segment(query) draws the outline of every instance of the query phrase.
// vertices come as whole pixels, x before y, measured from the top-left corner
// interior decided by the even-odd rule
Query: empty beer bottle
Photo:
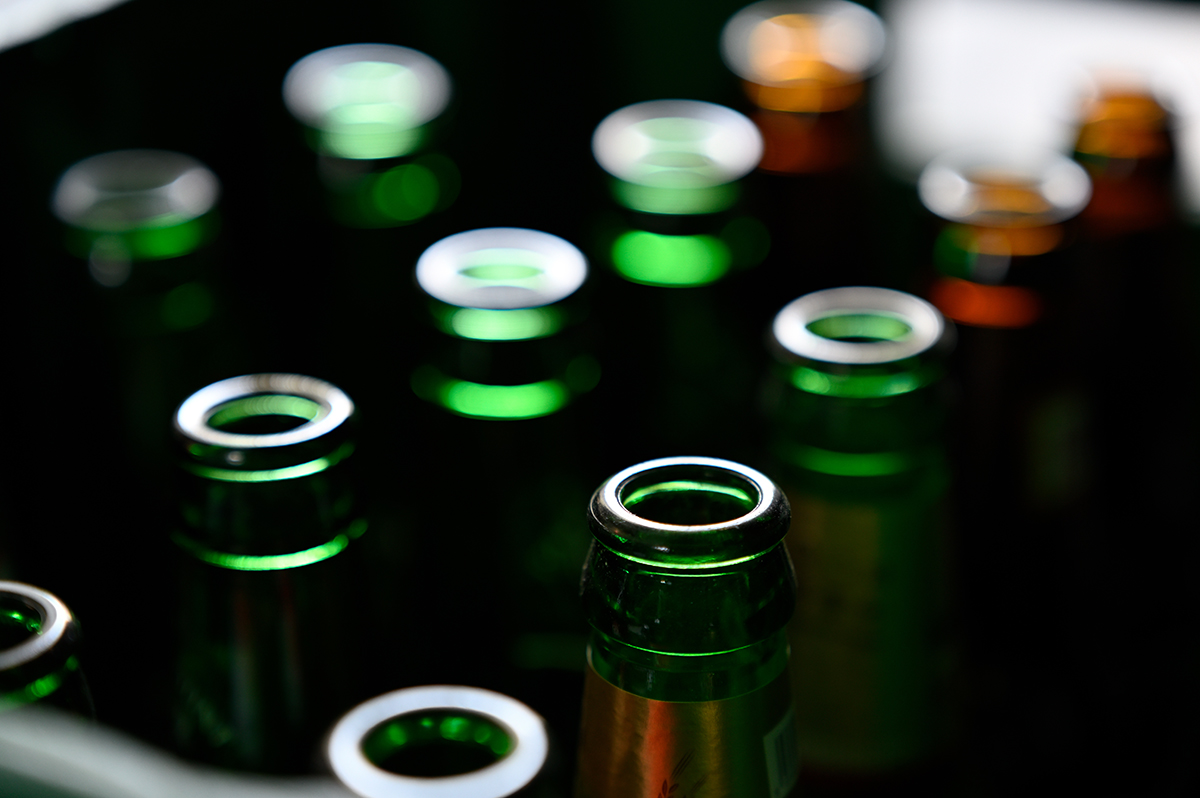
[[[958,343],[949,365],[961,395],[950,438],[956,478],[954,488],[959,526],[970,533],[958,537],[964,614],[972,620],[963,626],[965,651],[973,674],[995,686],[986,703],[976,707],[973,746],[994,746],[1037,719],[1075,718],[1080,695],[1073,637],[1079,629],[1072,587],[1082,553],[1095,546],[1088,499],[1093,481],[1095,412],[1079,353],[1090,346],[1090,320],[1072,281],[1069,220],[1083,208],[1091,191],[1087,174],[1079,165],[1055,151],[978,149],[948,153],[928,164],[918,186],[925,206],[949,222],[938,237],[934,253],[936,271],[927,298],[957,325]],[[1066,752],[1066,735],[1045,751],[1045,768],[1057,768]],[[1038,651],[1036,662],[1024,655],[1029,649]]]
[[[623,309],[619,321],[604,330],[608,349],[604,359],[615,371],[612,386],[640,385],[638,392],[620,390],[607,400],[614,406],[638,403],[614,414],[626,429],[641,421],[631,438],[642,443],[644,457],[682,446],[701,430],[717,454],[736,455],[745,434],[739,423],[753,416],[746,412],[754,371],[751,362],[759,348],[745,331],[758,328],[768,320],[749,318],[731,291],[739,272],[760,262],[770,245],[765,225],[743,210],[744,177],[753,170],[761,154],[761,137],[748,118],[724,106],[695,101],[669,100],[634,104],[608,115],[594,131],[591,150],[607,174],[612,195],[621,208],[597,242],[600,260],[609,263],[619,279],[600,285],[604,306]]]
[[[196,758],[231,767],[282,772],[306,769],[319,734],[367,685],[360,669],[355,680],[356,620],[363,615],[352,558],[367,521],[355,515],[355,501],[346,461],[355,450],[350,428],[355,407],[342,391],[320,380],[291,374],[256,374],[219,381],[190,396],[176,412],[175,430],[181,442],[181,527],[172,536],[183,557],[179,572],[180,604],[177,627],[180,637],[176,676],[175,737],[180,750]]]
[[[778,309],[778,297],[792,297],[814,289],[881,280],[880,270],[896,260],[893,252],[886,258],[876,257],[878,225],[861,225],[861,221],[879,201],[887,186],[875,164],[869,141],[866,113],[868,80],[880,67],[885,49],[885,30],[879,18],[861,5],[841,0],[767,0],[746,7],[729,19],[721,35],[721,54],[727,66],[739,79],[753,110],[748,112],[764,138],[759,193],[761,212],[775,236],[773,251],[758,275],[761,301],[771,298],[764,310],[768,318]]]
[[[238,351],[218,333],[222,308],[216,270],[207,246],[218,229],[217,201],[221,186],[212,171],[191,156],[162,150],[122,150],[95,155],[71,166],[62,175],[53,193],[52,210],[65,226],[67,250],[86,261],[91,278],[102,288],[112,338],[116,344],[122,380],[121,391],[127,422],[143,460],[158,460],[171,411],[195,384],[211,379]]]
[[[436,798],[443,795],[459,798],[530,798],[553,795],[544,773],[550,749],[544,721],[527,706],[505,695],[473,687],[439,685],[408,688],[388,693],[363,703],[343,716],[331,730],[324,750],[331,770],[346,787],[364,798]]]
[[[1087,311],[1087,347],[1080,347],[1092,414],[1085,547],[1068,594],[1086,597],[1087,612],[1076,613],[1073,676],[1091,706],[1103,706],[1102,720],[1089,723],[1088,766],[1103,761],[1156,762],[1184,732],[1191,713],[1173,699],[1192,683],[1179,631],[1192,625],[1189,558],[1176,556],[1186,544],[1177,532],[1190,527],[1192,486],[1200,479],[1195,459],[1196,413],[1190,403],[1165,402],[1139,380],[1113,379],[1113,363],[1131,363],[1142,374],[1173,374],[1179,397],[1196,395],[1198,369],[1179,366],[1197,361],[1194,254],[1186,252],[1186,232],[1176,200],[1178,123],[1166,97],[1156,96],[1144,78],[1110,73],[1096,74],[1098,86],[1082,106],[1073,157],[1092,177],[1093,194],[1080,215],[1080,245],[1076,254],[1081,300]],[[1129,528],[1162,530],[1161,545],[1130,547],[1127,540]],[[1128,319],[1154,318],[1157,346],[1130,332]],[[1128,792],[1143,778],[1141,767],[1113,776],[1126,786]],[[1116,572],[1128,587],[1120,598],[1107,587]],[[1146,685],[1135,696],[1123,686]],[[1153,468],[1130,468],[1130,463],[1154,463]],[[1112,639],[1125,641],[1114,649]]]
[[[77,621],[61,600],[46,591],[18,582],[0,581],[0,712],[35,703],[52,705],[88,716],[94,715],[91,697],[79,663],[80,628]]]
[[[767,0],[746,7],[731,18],[721,34],[721,53],[726,64],[742,81],[743,91],[757,110],[753,117],[764,138],[764,158],[758,167],[768,172],[797,175],[835,171],[850,164],[859,156],[865,131],[850,111],[862,105],[867,77],[878,67],[884,54],[885,32],[879,17],[859,4],[837,0]]]
[[[773,322],[773,341],[778,359],[771,391],[772,456],[794,514],[786,542],[797,570],[798,608],[789,625],[802,781],[812,788],[863,787],[868,781],[893,788],[945,748],[950,736],[951,686],[955,657],[950,619],[947,531],[948,470],[943,445],[943,359],[952,337],[940,314],[929,303],[902,292],[870,287],[848,287],[811,293],[786,305]]]
[[[448,73],[437,61],[414,49],[386,44],[352,44],[323,49],[304,57],[291,67],[284,80],[283,97],[290,113],[307,128],[310,145],[319,153],[319,175],[328,192],[331,211],[340,222],[352,227],[392,227],[409,224],[450,205],[458,193],[458,170],[448,157],[429,150],[437,121],[451,100],[451,82]]]
[[[579,563],[586,554],[589,537],[577,519],[598,469],[588,456],[588,402],[601,374],[588,337],[586,283],[589,268],[583,254],[568,241],[543,232],[518,228],[484,228],[447,237],[429,247],[418,260],[415,279],[425,294],[429,325],[421,351],[424,362],[412,373],[412,390],[425,402],[416,411],[407,445],[424,453],[410,477],[428,498],[420,524],[441,534],[421,538],[415,557],[428,562],[457,561],[460,585],[440,598],[441,615],[427,618],[431,651],[422,664],[426,678],[470,679],[525,700],[560,726],[574,727],[574,716],[556,717],[555,711],[572,712],[583,671],[586,626],[577,601]],[[483,646],[499,654],[486,675],[480,676],[472,652]],[[445,512],[468,497],[477,511],[467,515]],[[430,572],[428,590],[441,592],[442,576]]]
[[[797,773],[794,717],[789,687],[787,643],[784,628],[796,604],[794,576],[783,541],[790,518],[786,497],[771,481],[757,471],[729,461],[698,457],[677,457],[651,461],[624,470],[605,481],[591,499],[588,518],[595,539],[584,568],[581,592],[591,629],[575,798],[615,798],[627,796],[715,795],[760,798],[792,796]]]

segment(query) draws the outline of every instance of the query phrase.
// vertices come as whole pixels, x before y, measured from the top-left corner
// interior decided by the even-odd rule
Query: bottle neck
[[[626,644],[597,630],[593,630],[587,654],[590,667],[610,684],[641,697],[664,701],[709,701],[733,698],[763,688],[784,672],[788,661],[788,650],[785,632],[780,630],[757,642],[731,651],[686,656],[651,651]]]
[[[793,612],[795,597],[794,574],[782,543],[751,559],[709,567],[677,568],[640,562],[617,553],[594,541],[585,565],[581,592],[585,610],[592,628],[614,642],[636,650],[690,660],[698,655],[717,655],[757,645],[783,628]]]
[[[944,369],[940,361],[932,357],[873,365],[848,365],[815,362],[781,363],[775,368],[779,397],[774,411],[776,456],[784,462],[811,470],[837,476],[883,477],[909,471],[926,463],[940,443],[943,415],[939,384]]]

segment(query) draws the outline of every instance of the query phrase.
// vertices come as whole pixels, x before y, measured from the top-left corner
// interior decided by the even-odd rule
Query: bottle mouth
[[[421,52],[400,46],[380,44],[354,44],[327,48],[304,57],[294,64],[285,77],[283,88],[284,103],[298,121],[319,132],[321,149],[338,158],[369,160],[404,156],[421,145],[420,128],[440,115],[450,101],[451,85],[449,74],[438,62]]]
[[[348,420],[354,411],[354,405],[346,394],[331,384],[318,379],[294,374],[267,373],[234,377],[214,383],[193,394],[181,404],[175,415],[175,429],[188,440],[205,445],[234,450],[263,449],[289,446],[316,440],[336,429]]]
[[[731,17],[722,31],[721,44],[722,57],[729,69],[744,80],[761,86],[788,87],[814,83],[830,87],[860,81],[878,68],[884,55],[886,36],[884,26],[877,15],[858,4],[839,0],[769,0],[750,5]]]
[[[33,662],[54,648],[63,638],[73,618],[66,606],[55,596],[41,589],[17,582],[0,581],[0,674]]]
[[[600,166],[611,175],[626,183],[665,191],[690,193],[712,189],[739,179],[754,170],[762,156],[762,138],[754,124],[745,116],[724,106],[692,100],[660,100],[640,103],[624,107],[606,117],[595,130],[592,141],[593,154]],[[681,212],[660,209],[653,212]]]
[[[563,239],[544,232],[519,228],[484,228],[461,233],[442,239],[426,249],[417,262],[416,279],[420,287],[434,299],[461,308],[496,311],[504,318],[491,314],[476,314],[463,329],[475,333],[464,337],[481,337],[480,330],[501,338],[507,335],[524,338],[546,334],[547,319],[540,317],[519,321],[540,325],[532,333],[523,329],[511,332],[519,327],[518,317],[504,316],[515,311],[537,308],[563,300],[581,287],[587,276],[587,260],[577,248]]]
[[[93,156],[78,162],[64,172],[55,188],[52,200],[52,210],[60,220],[71,226],[95,232],[116,234],[151,229],[171,228],[201,217],[215,207],[220,191],[220,184],[214,173],[196,159],[177,152],[143,149],[114,151]]]
[[[589,521],[595,535],[607,548],[632,559],[676,567],[709,567],[755,557],[771,549],[786,533],[791,514],[785,497],[772,481],[756,470],[731,461],[701,457],[678,457],[655,460],[633,466],[609,478],[594,494],[590,506]]]
[[[546,762],[549,744],[543,720],[527,706],[507,696],[478,688],[454,686],[424,686],[395,691],[363,703],[337,721],[329,737],[325,750],[331,769],[347,788],[367,798],[410,796],[414,798],[501,798],[522,789],[537,777]]]
[[[906,293],[877,287],[847,287],[813,292],[791,302],[777,314],[772,327],[774,339],[789,355],[808,360],[850,365],[884,364],[914,357],[936,346],[946,334],[946,324],[941,314],[928,302]]]
[[[986,227],[1008,228],[1031,227],[1058,223],[1076,215],[1086,206],[1091,194],[1091,182],[1084,168],[1060,153],[1042,148],[1017,149],[983,147],[951,151],[931,161],[920,175],[918,187],[921,200],[930,211],[947,220]]]

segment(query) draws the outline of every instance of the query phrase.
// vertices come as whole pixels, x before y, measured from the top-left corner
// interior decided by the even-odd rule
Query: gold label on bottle
[[[788,676],[786,670],[761,689],[733,698],[713,701],[673,702],[648,699],[623,690],[606,681],[588,664],[585,682],[579,767],[574,798],[783,798],[792,794],[799,768]]]

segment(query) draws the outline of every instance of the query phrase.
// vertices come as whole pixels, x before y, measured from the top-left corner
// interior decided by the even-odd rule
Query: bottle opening
[[[626,183],[672,192],[668,195],[641,195],[635,210],[660,213],[680,213],[681,209],[673,207],[685,201],[686,194],[713,188],[740,179],[756,167],[762,155],[762,139],[752,122],[741,114],[726,107],[699,101],[665,100],[640,103],[623,108],[607,116],[595,130],[592,142],[593,155],[605,171]],[[633,195],[618,194],[621,201],[634,201]],[[657,198],[648,208],[640,206]]]
[[[823,338],[836,341],[856,343],[870,343],[884,341],[897,341],[911,334],[913,328],[899,319],[882,315],[850,313],[830,316],[812,321],[806,326],[809,331]]]
[[[196,159],[179,153],[156,150],[125,150],[100,154],[76,163],[64,172],[54,192],[52,207],[59,219],[72,226],[98,232],[121,233],[142,230],[159,231],[171,229],[202,216],[214,208],[220,191],[220,185],[215,175]]]
[[[945,323],[938,311],[926,301],[905,293],[876,287],[845,287],[814,292],[792,301],[777,314],[772,326],[773,336],[787,358],[843,364],[878,364],[898,361],[918,355],[937,344],[945,333]]]
[[[678,568],[706,568],[751,559],[772,549],[785,535],[791,515],[783,494],[765,475],[741,464],[716,458],[687,456],[657,459],[629,467],[607,479],[594,494],[589,505],[589,525],[597,540],[616,554],[641,562]]]
[[[321,380],[296,374],[264,373],[229,378],[209,385],[188,397],[175,412],[175,430],[190,442],[239,451],[238,458],[245,450],[287,447],[321,438],[347,422],[354,412],[354,404],[339,388]]]
[[[459,710],[428,710],[401,715],[378,726],[367,734],[362,743],[363,753],[372,764],[391,773],[404,776],[430,778],[454,776],[479,770],[494,764],[506,756],[513,746],[509,732],[492,719],[476,713]]]
[[[619,495],[622,506],[639,517],[657,523],[684,526],[719,524],[740,518],[750,513],[759,502],[760,496],[751,483],[730,472],[722,474],[707,468],[681,466],[654,470],[636,477],[622,486]]]
[[[321,414],[322,406],[318,403],[302,397],[283,395],[259,395],[237,399],[223,404],[214,409],[207,421],[208,426],[220,431],[247,435],[274,434],[291,430],[305,423],[316,420]]]
[[[46,619],[42,611],[34,604],[22,596],[6,593],[0,593],[0,651],[4,651],[17,647],[39,634]]]
[[[310,54],[293,65],[285,78],[283,90],[285,104],[295,118],[319,132],[320,149],[336,157],[355,160],[373,160],[403,156],[412,153],[422,144],[422,126],[439,116],[449,102],[451,91],[450,77],[440,64],[425,54],[404,47],[376,44],[335,46]]]
[[[839,0],[767,0],[747,7],[730,18],[723,31],[721,42],[722,57],[730,69],[745,81],[745,87],[753,102],[763,108],[793,112],[822,112],[840,110],[856,102],[862,94],[862,80],[877,68],[884,54],[885,32],[881,21],[874,13],[856,4]]]
[[[979,148],[953,151],[935,159],[925,168],[919,180],[919,192],[922,202],[931,212],[951,221],[993,228],[1021,228],[1054,224],[1079,214],[1091,195],[1091,183],[1084,169],[1073,161],[1054,151],[1033,149],[1027,151]]]
[[[517,228],[486,228],[452,235],[439,241],[427,249],[417,261],[416,280],[425,293],[444,303],[463,308],[508,311],[539,308],[562,300],[576,291],[586,279],[587,263],[581,252],[565,240],[543,232]],[[485,326],[503,317],[491,313]],[[473,321],[485,318],[476,314]]]

